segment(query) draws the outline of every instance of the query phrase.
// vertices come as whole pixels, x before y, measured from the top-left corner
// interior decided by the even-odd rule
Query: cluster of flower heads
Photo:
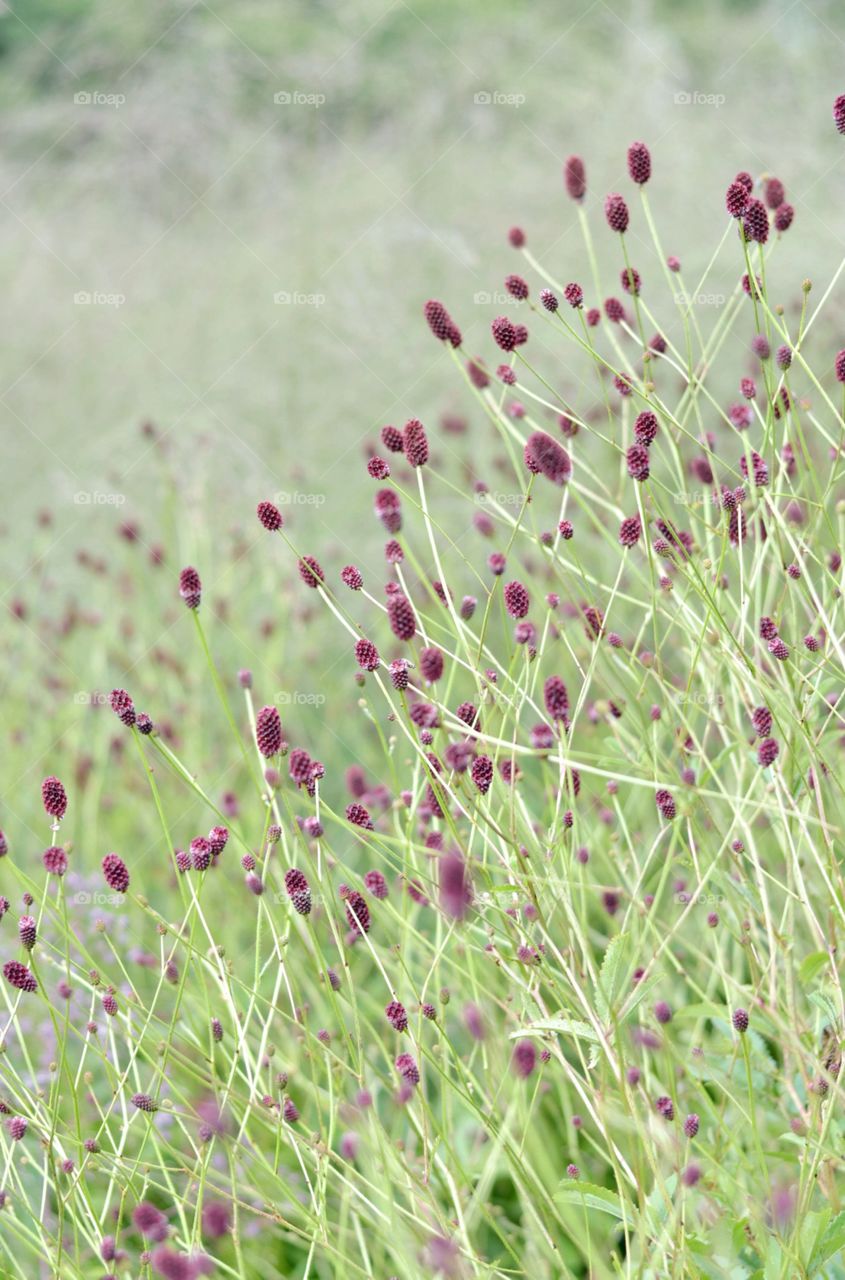
[[[484,948],[498,966],[528,972],[550,967],[550,949],[534,927],[542,917],[538,899],[515,888],[538,850],[551,862],[561,853],[581,876],[594,854],[576,838],[586,809],[608,830],[621,826],[619,784],[634,779],[648,795],[648,817],[631,819],[674,850],[697,821],[697,773],[711,770],[706,739],[680,714],[673,725],[675,771],[634,749],[643,727],[612,680],[603,696],[587,695],[592,669],[636,673],[639,700],[651,678],[674,695],[681,690],[665,646],[646,647],[647,626],[628,639],[609,627],[615,592],[601,588],[599,572],[575,570],[592,525],[573,497],[584,458],[577,438],[595,418],[567,407],[541,426],[519,401],[500,409],[490,385],[520,386],[529,326],[503,314],[492,321],[493,360],[463,353],[463,334],[443,303],[429,299],[423,313],[434,338],[455,352],[472,392],[513,445],[512,463],[524,486],[521,503],[556,501],[556,531],[541,531],[531,549],[547,567],[560,558],[562,591],[571,582],[596,584],[593,600],[540,591],[536,563],[511,536],[485,557],[474,596],[457,591],[434,556],[436,577],[408,576],[418,559],[406,518],[412,479],[427,523],[426,485],[437,478],[438,458],[421,419],[384,426],[366,461],[388,574],[379,600],[369,592],[362,569],[352,563],[327,573],[314,555],[294,550],[277,504],[258,501],[256,519],[293,551],[300,585],[326,603],[351,633],[348,661],[354,681],[385,696],[391,729],[412,752],[394,788],[351,765],[343,781],[347,803],[334,812],[322,796],[338,783],[307,748],[288,744],[277,705],[266,704],[252,714],[252,673],[240,671],[269,822],[259,843],[249,844],[235,826],[246,890],[258,899],[275,876],[283,888],[272,909],[288,912],[292,941],[307,942],[311,959],[330,934],[342,958],[398,944],[391,931],[403,910],[417,911],[425,931],[431,912],[441,912],[448,940],[482,911],[477,882],[490,868],[462,839],[466,826],[492,832],[514,850],[516,870],[500,859],[510,897],[500,913],[510,941],[487,929]],[[626,258],[618,278],[623,295],[588,307],[582,283],[540,290],[536,308],[528,279],[513,272],[504,279],[506,294],[539,322],[565,327],[592,353],[604,318],[614,347],[622,334],[642,348],[640,371],[599,366],[610,417],[625,433],[614,440],[622,499],[604,504],[614,514],[610,544],[624,562],[617,585],[628,588],[627,572],[654,570],[656,588],[668,594],[689,575],[710,575],[715,599],[743,569],[743,544],[782,537],[780,525],[799,531],[808,516],[794,497],[777,513],[772,488],[811,465],[803,440],[773,446],[769,426],[791,430],[796,406],[788,379],[802,363],[798,346],[755,332],[746,349],[752,364],[737,380],[741,399],[723,409],[736,457],[720,481],[716,434],[702,428],[691,459],[683,456],[679,423],[654,390],[654,363],[678,356],[667,336],[636,331],[650,283]],[[772,786],[794,750],[774,700],[782,689],[803,680],[828,639],[815,590],[802,606],[813,622],[796,653],[768,613],[757,620],[752,662],[743,636],[738,648],[749,667],[738,745]],[[649,1065],[677,1029],[672,1004],[660,998],[629,1029],[643,1064],[625,1067],[624,1088],[640,1092],[649,1123],[678,1137],[680,1183],[690,1189],[702,1179],[701,1164],[687,1157],[703,1122],[683,1105],[683,1077],[655,1088],[661,1072]],[[766,296],[749,254],[790,229],[795,216],[780,179],[740,173],[727,187],[724,207],[739,229],[737,301],[753,309]],[[409,1105],[426,1089],[430,1042],[450,997],[445,987],[437,1003],[398,989],[383,1007],[396,1101]],[[704,557],[699,538],[665,513],[656,481],[669,453],[704,495],[701,507],[712,521],[720,555]],[[145,1246],[143,1258],[161,1275],[193,1278],[209,1272],[210,1259],[170,1248],[171,1219],[151,1202],[139,1202],[131,1225]],[[516,1087],[567,1059],[552,1028],[529,1034],[528,1013],[508,1009],[507,1069]],[[17,923],[18,958],[6,958],[2,972],[13,998],[52,998],[39,967],[40,927],[31,894]],[[632,770],[605,779],[606,802],[582,795],[582,773],[603,776],[586,734],[616,733],[623,724]],[[65,877],[72,847],[57,840],[69,804],[63,782],[50,775],[40,792],[54,839],[41,858],[47,876]],[[216,825],[172,853],[177,873],[214,870],[231,836],[228,826]],[[615,884],[595,883],[585,922],[602,939],[613,936],[626,893]],[[107,701],[123,726],[155,748],[159,729],[125,689],[115,688]],[[335,858],[322,859],[324,807],[350,847],[348,878],[327,891]],[[396,836],[397,814],[420,858],[403,862],[393,878],[371,865]],[[613,191],[601,203],[607,229],[625,243],[633,217],[625,195]],[[738,1005],[722,1019],[736,1055],[750,1055],[750,1012]],[[188,566],[179,574],[178,595],[201,629],[202,584],[197,569]],[[627,151],[629,180],[642,190],[652,178],[652,158],[645,143],[635,141]],[[130,874],[123,857],[111,851],[102,858],[102,877],[113,894],[129,894]],[[489,1013],[468,1001],[461,1012],[461,1029],[472,1045],[487,1040]],[[573,154],[563,167],[566,193],[580,207],[588,192],[585,162]],[[231,1231],[228,1207],[210,1200],[203,1210],[203,1234],[212,1240]],[[781,587],[805,581],[807,553],[799,538],[791,539]],[[300,1107],[283,1092],[259,1100],[285,1126],[299,1123]],[[160,1116],[160,1094],[138,1090],[127,1095],[138,1121]],[[497,537],[492,500],[476,504],[471,527],[485,540]],[[2,1106],[9,1139],[25,1143],[31,1122]],[[488,622],[495,610],[501,613],[507,656],[499,662]],[[116,988],[104,984],[97,998],[109,1019],[122,1012]],[[119,1266],[129,1255],[106,1236],[100,1250],[103,1262]],[[341,964],[319,973],[332,997],[342,990]],[[513,226],[507,238],[533,268],[524,230]],[[679,906],[694,908],[695,898],[682,879],[672,885]],[[339,1143],[342,1157],[355,1162],[359,1138],[346,1132]],[[646,713],[655,743],[666,708],[654,703]],[[281,792],[307,812],[283,819],[278,802]],[[337,1041],[336,1029],[321,1025],[313,1037],[325,1050]],[[224,1021],[213,1016],[207,1029],[213,1046],[225,1041]],[[791,639],[794,611],[780,602],[774,612]],[[810,1087],[823,1098],[838,1069],[828,1068]],[[451,1260],[450,1241],[434,1238],[428,1254]],[[178,879],[186,893],[200,895],[203,875]],[[845,348],[832,360],[832,373],[845,385]],[[834,106],[835,126],[845,135],[845,94]],[[842,568],[838,547],[828,548],[827,569],[832,575]],[[348,611],[365,602],[375,610],[365,625]],[[649,913],[656,895],[645,891],[633,907]],[[632,972],[632,989],[650,977],[648,963]],[[735,837],[726,845],[739,864],[745,846]],[[180,971],[171,956],[163,970],[174,985]],[[763,428],[757,450],[746,443],[756,426]],[[361,1088],[355,1105],[367,1109],[373,1098]],[[569,1160],[565,1176],[578,1181],[581,1167]],[[488,485],[476,478],[475,496],[488,498]],[[679,274],[682,264],[670,255],[665,268]],[[708,911],[707,926],[716,930],[720,913]],[[0,831],[0,858],[9,844]]]

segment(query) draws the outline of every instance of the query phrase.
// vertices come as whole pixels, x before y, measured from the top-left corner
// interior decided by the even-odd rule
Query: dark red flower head
[[[407,459],[411,466],[422,467],[429,459],[429,448],[426,433],[422,423],[416,419],[411,419],[406,423],[403,434],[404,450]]]
[[[313,589],[317,589],[320,585],[324,583],[324,574],[322,569],[315,557],[305,556],[300,559],[298,563],[298,568],[301,579],[307,586]]]
[[[377,648],[372,642],[365,638],[361,638],[356,642],[355,651],[356,660],[361,668],[365,671],[374,671],[378,669],[380,664],[380,659]]]
[[[667,820],[671,820],[675,818],[677,810],[675,802],[671,793],[666,789],[660,788],[655,793],[655,800],[657,808],[662,817]]]
[[[486,794],[491,784],[493,776],[493,767],[491,759],[485,755],[479,755],[473,760],[470,771],[473,783],[482,795]]]
[[[626,548],[630,548],[638,542],[642,532],[642,527],[639,515],[635,515],[626,518],[621,522],[619,534],[619,541],[622,546]]]
[[[4,976],[9,984],[14,988],[26,993],[34,993],[38,988],[37,981],[29,969],[22,963],[15,961],[10,961],[4,964],[3,970]]]
[[[580,203],[584,198],[586,191],[586,179],[584,162],[580,156],[572,155],[567,158],[564,167],[564,178],[566,191],[572,200]]]
[[[68,862],[67,855],[64,849],[58,846],[52,846],[46,850],[42,856],[43,865],[48,873],[60,876],[64,875],[67,868]]]
[[[553,291],[549,289],[543,289],[539,295],[542,306],[548,311],[552,313],[558,311],[559,302],[557,297]]]
[[[421,673],[428,684],[434,683],[442,677],[444,668],[444,656],[441,650],[433,646],[421,648],[419,656]]]
[[[346,915],[350,930],[356,934],[366,934],[370,932],[371,922],[369,909],[365,899],[358,891],[352,891],[346,896],[345,903]]]
[[[765,244],[768,238],[769,230],[769,223],[768,214],[764,204],[759,199],[751,199],[743,216],[743,228],[746,239],[750,241]]]
[[[256,740],[260,753],[266,758],[273,756],[280,751],[282,740],[282,728],[278,709],[269,705],[261,708],[256,717]]]
[[[359,569],[356,566],[350,565],[344,567],[341,571],[341,578],[345,585],[351,589],[356,591],[361,589],[363,585],[363,578]]]
[[[112,852],[105,855],[102,861],[102,870],[107,884],[115,892],[125,893],[129,887],[130,879],[126,865],[118,855]]]
[[[650,472],[650,461],[647,446],[637,443],[628,448],[626,457],[628,473],[635,481],[642,482],[649,478]]]
[[[526,244],[526,237],[524,232],[518,225],[510,228],[508,235],[508,240],[512,247],[521,248]]]
[[[737,1008],[732,1015],[732,1023],[735,1029],[738,1033],[743,1034],[747,1031],[749,1024],[749,1016],[746,1010],[742,1008]]]
[[[567,721],[569,706],[568,691],[562,678],[556,674],[547,678],[544,685],[544,701],[546,710],[551,719],[556,720]]]
[[[412,1085],[417,1085],[420,1080],[420,1076],[419,1069],[412,1055],[408,1053],[404,1053],[397,1056],[395,1060],[395,1066],[398,1073],[405,1081]]]
[[[528,592],[522,583],[513,581],[506,584],[504,588],[504,601],[509,614],[516,619],[526,618],[530,605],[530,598]]]
[[[841,349],[836,355],[834,365],[836,378],[841,383],[845,383],[845,349]]]
[[[572,467],[569,455],[551,436],[544,432],[539,431],[532,434],[526,442],[524,450],[524,458],[527,468],[534,473],[540,473],[557,485],[562,486],[570,479]]]
[[[391,628],[394,634],[398,639],[407,641],[413,638],[416,631],[416,619],[413,607],[408,599],[400,591],[390,596],[387,603],[387,613]]]
[[[285,872],[284,881],[287,894],[295,911],[301,915],[306,916],[310,914],[312,907],[312,901],[309,883],[304,873],[296,868],[290,868]]]
[[[633,182],[639,185],[645,184],[651,176],[651,160],[650,153],[646,145],[641,142],[634,142],[628,149],[627,157],[629,174]]]
[[[364,805],[357,803],[353,803],[347,806],[346,815],[347,820],[352,824],[367,830],[374,830],[373,823],[369,812]]]
[[[111,708],[125,726],[130,727],[136,723],[136,714],[133,701],[128,692],[122,689],[114,689],[109,696],[109,701]]]
[[[845,94],[841,94],[835,100],[833,106],[833,118],[837,129],[840,134],[845,134]]]
[[[726,209],[730,216],[736,219],[743,217],[748,207],[750,198],[748,190],[744,184],[736,180],[728,186],[725,198]]]
[[[617,193],[611,193],[605,198],[604,207],[605,216],[609,227],[612,231],[622,234],[627,230],[629,223],[629,214],[627,205],[623,197]]]
[[[403,436],[399,428],[392,425],[385,425],[381,431],[381,439],[384,446],[389,452],[397,453],[401,453],[404,447]]]
[[[56,776],[48,776],[42,783],[41,793],[44,809],[48,815],[61,821],[67,810],[67,797],[64,786]]]
[[[513,297],[518,300],[526,300],[529,296],[529,287],[526,281],[522,277],[512,274],[507,276],[504,283],[506,291]]]
[[[283,521],[281,513],[277,507],[272,503],[268,501],[260,501],[257,506],[257,515],[260,522],[268,531],[277,531],[283,526]]]
[[[576,282],[569,282],[564,289],[564,296],[566,300],[574,309],[582,308],[584,296],[582,286]]]
[[[509,352],[513,350],[517,344],[518,333],[517,328],[507,316],[497,316],[491,324],[492,335],[497,345],[503,350]]]
[[[780,233],[786,232],[792,224],[794,217],[794,207],[790,204],[785,202],[776,209],[774,217],[774,227]]]
[[[196,569],[190,565],[181,570],[179,581],[179,592],[180,596],[188,608],[194,610],[198,609],[201,602],[202,585],[200,577]]]
[[[402,1032],[406,1030],[408,1026],[408,1020],[407,1013],[403,1005],[398,1001],[393,1000],[385,1007],[385,1012],[387,1019],[390,1023],[397,1031]]]
[[[443,304],[436,300],[430,300],[425,303],[424,310],[425,318],[434,336],[441,341],[450,342],[455,349],[461,345],[462,336],[458,327],[454,322]]]

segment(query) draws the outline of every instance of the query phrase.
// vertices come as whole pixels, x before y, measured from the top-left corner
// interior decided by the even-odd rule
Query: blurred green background
[[[724,229],[723,191],[737,169],[778,173],[796,210],[795,226],[778,249],[775,297],[794,303],[802,277],[829,278],[842,255],[843,146],[830,121],[830,102],[845,86],[842,9],[834,0],[791,3],[498,3],[389,0],[116,4],[94,0],[16,1],[0,10],[2,280],[6,315],[0,362],[4,449],[3,597],[25,620],[7,617],[7,683],[28,671],[29,691],[4,710],[6,738],[23,731],[29,704],[47,684],[60,765],[88,734],[74,694],[117,684],[160,692],[162,655],[179,661],[194,642],[175,598],[175,571],[189,560],[199,566],[220,621],[214,642],[228,676],[240,665],[256,667],[259,703],[293,681],[307,693],[349,671],[347,637],[329,626],[290,627],[285,591],[296,579],[292,559],[264,537],[252,516],[256,499],[284,492],[290,536],[332,572],[354,559],[377,587],[386,575],[362,457],[380,425],[416,415],[434,427],[443,411],[468,412],[470,437],[439,437],[439,449],[467,457],[489,438],[445,351],[433,342],[420,316],[426,297],[443,297],[465,331],[468,349],[494,356],[488,328],[505,273],[522,267],[505,234],[514,222],[524,226],[531,249],[558,278],[588,280],[575,211],[562,190],[561,164],[572,150],[584,155],[607,293],[618,291],[618,248],[602,225],[600,203],[607,190],[628,190],[625,147],[640,137],[654,152],[651,198],[666,251],[681,257],[689,285],[698,278]],[[637,210],[629,245],[645,280],[667,290]],[[737,255],[726,254],[709,287],[734,287]],[[149,419],[163,435],[166,457],[139,428]],[[671,317],[671,298],[651,299],[656,312]],[[296,582],[295,609],[315,604]],[[146,570],[154,547],[162,547],[164,565]]]

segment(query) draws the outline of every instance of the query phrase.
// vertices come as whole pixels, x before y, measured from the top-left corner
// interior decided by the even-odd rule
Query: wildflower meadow
[[[77,505],[102,508],[114,538],[68,551],[45,499],[37,555],[4,594],[5,735],[0,825],[0,1275],[11,1280],[331,1278],[843,1280],[843,940],[845,929],[843,534],[845,530],[845,256],[811,277],[799,268],[813,191],[793,204],[790,168],[737,171],[726,146],[720,187],[678,192],[670,217],[651,191],[679,144],[629,139],[617,121],[616,190],[595,189],[588,131],[553,168],[561,208],[578,230],[563,255],[544,251],[527,221],[498,216],[493,178],[488,198],[504,273],[482,259],[485,321],[461,282],[418,291],[400,345],[443,386],[444,412],[353,422],[349,450],[339,420],[326,447],[341,455],[343,504],[298,470],[313,428],[278,409],[290,480],[256,470],[249,485],[217,468],[226,519],[211,492],[191,500],[192,461],[174,450],[168,423],[143,417],[135,430],[155,479],[155,517],[87,489]],[[845,149],[845,94],[811,99],[820,127]],[[687,256],[683,201],[693,202],[710,238]],[[357,356],[379,364],[362,315]]]

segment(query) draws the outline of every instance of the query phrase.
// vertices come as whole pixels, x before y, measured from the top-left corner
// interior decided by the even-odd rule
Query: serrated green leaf
[[[842,1211],[830,1222],[814,1251],[808,1267],[808,1274],[811,1276],[816,1272],[831,1258],[845,1248],[845,1211]]]
[[[611,940],[605,951],[600,970],[598,988],[596,992],[596,1003],[605,1006],[600,1012],[603,1021],[609,1022],[620,986],[625,955],[626,933],[620,933]]]
[[[548,1018],[534,1021],[516,1031],[510,1033],[509,1038],[513,1039],[520,1038],[527,1034],[537,1034],[551,1031],[597,1042],[600,1038],[592,1026],[579,1020],[564,1018]]]
[[[827,1020],[835,1026],[838,1025],[839,1020],[837,1011],[830,997],[824,991],[812,991],[808,998],[809,1002],[821,1010]]]
[[[623,1202],[618,1194],[602,1187],[574,1179],[564,1179],[559,1185],[553,1196],[554,1200],[560,1203],[571,1203],[582,1204],[589,1208],[609,1214],[623,1221],[632,1217],[631,1206]]]
[[[799,982],[804,986],[808,985],[829,962],[830,956],[826,951],[818,951],[810,954],[802,961],[798,971]]]

